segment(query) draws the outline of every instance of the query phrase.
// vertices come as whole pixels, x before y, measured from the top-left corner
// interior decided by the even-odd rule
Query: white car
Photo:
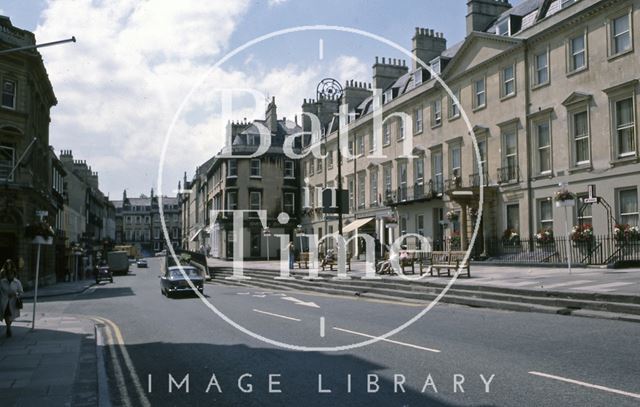
[[[157,252],[156,251],[155,256],[158,257],[163,257],[167,255],[167,251],[165,250],[161,250],[163,251]]]

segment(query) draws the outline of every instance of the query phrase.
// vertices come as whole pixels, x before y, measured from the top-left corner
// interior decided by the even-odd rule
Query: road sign
[[[596,197],[592,197],[594,198],[585,198],[581,201],[585,204],[593,204],[598,203],[598,198]]]
[[[263,234],[265,237],[269,237],[273,235],[272,234],[269,228],[264,228],[263,230]]]

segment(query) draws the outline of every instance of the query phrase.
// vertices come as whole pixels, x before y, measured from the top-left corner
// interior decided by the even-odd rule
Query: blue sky
[[[172,194],[185,170],[191,176],[196,166],[217,152],[224,142],[219,128],[228,118],[221,117],[215,89],[221,87],[248,87],[277,98],[279,116],[290,118],[298,112],[303,98],[313,97],[318,79],[328,76],[369,82],[374,56],[399,57],[398,53],[383,44],[350,34],[330,32],[298,33],[263,42],[242,52],[218,69],[208,72],[209,68],[229,51],[258,36],[289,27],[320,24],[358,28],[386,38],[409,49],[416,25],[444,33],[450,46],[463,39],[465,34],[466,0],[327,1],[295,0],[187,0],[175,1],[103,0],[2,0],[0,9],[15,25],[35,32],[39,43],[77,36],[78,43],[43,49],[42,53],[59,102],[52,110],[51,143],[57,150],[72,149],[76,158],[87,160],[100,175],[101,189],[116,199],[126,187],[130,196],[146,193],[156,184],[162,142],[178,108],[199,77],[207,77],[187,104],[183,115],[178,117],[169,144],[162,183],[163,193]],[[262,118],[265,106],[239,106],[234,118]],[[324,41],[324,59],[318,59],[319,38]]]

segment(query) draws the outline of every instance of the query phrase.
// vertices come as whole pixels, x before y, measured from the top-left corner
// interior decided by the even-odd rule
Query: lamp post
[[[303,230],[302,225],[298,224],[295,230],[296,234],[298,235],[300,247],[300,252],[303,252],[303,247],[302,236]]]

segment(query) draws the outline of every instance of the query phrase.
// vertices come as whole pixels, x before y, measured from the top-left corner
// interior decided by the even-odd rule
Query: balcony
[[[469,176],[469,186],[477,188],[481,186],[481,180],[480,173],[474,173]],[[490,182],[487,171],[486,171],[482,173],[482,186],[489,186]]]
[[[520,182],[520,171],[518,165],[513,165],[497,169],[498,184],[516,183]]]
[[[387,206],[393,206],[425,200],[429,200],[437,196],[439,192],[437,191],[442,191],[443,187],[442,184],[436,184],[432,181],[430,181],[426,184],[420,183],[410,187],[403,186],[396,189],[395,191],[391,190],[387,190],[385,193],[385,197],[384,204]]]

